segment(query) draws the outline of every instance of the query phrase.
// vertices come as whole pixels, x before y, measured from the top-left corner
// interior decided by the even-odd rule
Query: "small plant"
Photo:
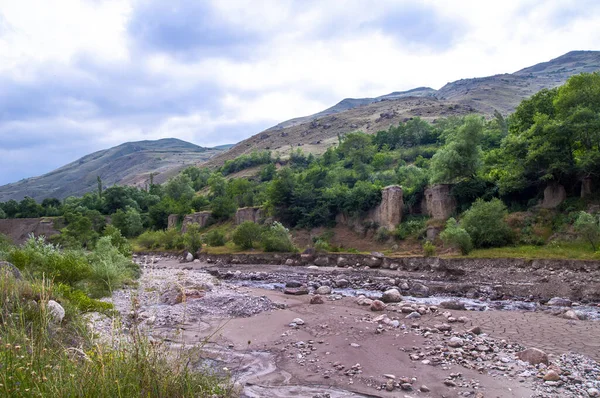
[[[255,223],[250,221],[245,221],[237,227],[234,231],[232,237],[233,242],[243,250],[252,249],[261,239],[261,227]]]
[[[423,245],[423,249],[424,255],[426,257],[431,257],[436,255],[436,248],[431,241],[428,240],[427,239]]]
[[[593,251],[596,251],[600,240],[600,226],[598,217],[592,215],[586,212],[581,211],[574,224],[574,228],[577,233],[591,244]]]
[[[391,234],[389,230],[387,228],[383,227],[379,227],[376,232],[375,235],[375,240],[382,243],[387,241],[390,238]]]
[[[205,235],[204,239],[208,246],[215,247],[220,246],[224,246],[226,242],[226,238],[224,233],[218,230],[212,230]]]
[[[332,248],[328,242],[324,240],[318,239],[314,244],[314,249],[318,252],[330,252]]]
[[[473,247],[472,243],[471,238],[465,229],[459,226],[457,222],[454,218],[450,218],[446,223],[446,226],[444,230],[440,235],[440,238],[448,245],[459,249],[463,255],[467,255],[472,251]]]

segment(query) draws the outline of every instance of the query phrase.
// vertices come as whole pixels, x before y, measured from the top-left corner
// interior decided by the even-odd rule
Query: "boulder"
[[[566,298],[556,297],[550,299],[547,303],[547,305],[552,306],[556,306],[569,307],[572,305],[572,301]]]
[[[410,293],[414,296],[421,297],[428,297],[430,291],[428,287],[420,283],[414,283],[410,289]]]
[[[320,256],[322,257],[318,257],[314,260],[314,264],[318,266],[328,266],[329,264],[329,258],[324,256]]]
[[[370,305],[370,310],[375,312],[378,311],[383,311],[386,307],[386,306],[382,301],[378,300],[373,300]]]
[[[315,293],[321,295],[326,295],[331,294],[332,290],[330,286],[320,286],[320,287],[316,289]]]
[[[532,365],[537,365],[541,363],[548,365],[549,363],[548,355],[544,351],[534,348],[528,348],[528,349],[521,351],[516,354],[519,359]]]
[[[302,286],[303,285],[302,282],[294,280],[289,280],[291,281],[286,282],[285,287],[290,288],[297,288]]]
[[[302,287],[292,288],[285,288],[284,290],[284,294],[293,295],[307,295],[309,292],[307,287],[305,286],[300,286]]]
[[[402,296],[397,288],[393,288],[384,292],[381,299],[384,303],[394,303],[401,302],[402,300]]]
[[[464,342],[462,338],[456,337],[451,337],[449,341],[448,342],[448,346],[455,348],[462,347],[464,344]]]
[[[370,268],[376,268],[381,266],[382,262],[382,258],[381,258],[373,256],[372,257],[368,257],[363,260],[364,264]]]
[[[454,197],[451,193],[452,186],[448,184],[438,184],[440,185],[435,185],[425,190],[425,201],[426,213],[432,218],[440,220],[447,220],[456,210],[457,204]]]
[[[349,281],[345,279],[337,279],[334,283],[337,288],[345,288],[349,286]]]
[[[465,304],[462,302],[454,300],[450,300],[448,301],[444,301],[439,304],[439,307],[446,309],[455,310],[466,310]]]
[[[189,253],[187,253],[185,258],[186,262],[191,262],[195,259],[194,258],[193,254],[188,252]]]
[[[54,323],[60,324],[64,318],[65,315],[65,311],[63,307],[57,302],[53,300],[49,300],[47,303],[47,309]]]
[[[322,296],[317,294],[315,295],[313,295],[310,300],[310,304],[323,304],[324,302],[324,300]]]
[[[559,381],[560,379],[560,375],[554,370],[550,370],[543,376],[543,380],[546,381]]]
[[[566,198],[566,192],[564,186],[554,183],[547,186],[544,191],[544,197],[540,207],[550,209],[558,207]]]
[[[19,269],[12,264],[12,263],[5,261],[0,261],[0,273],[5,273],[9,275],[12,275],[16,280],[20,280],[22,279],[22,275]]]

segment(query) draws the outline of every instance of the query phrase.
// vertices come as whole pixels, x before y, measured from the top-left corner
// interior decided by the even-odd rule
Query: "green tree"
[[[129,207],[124,211],[120,209],[112,215],[112,225],[119,229],[124,236],[130,238],[137,236],[142,233],[143,229],[142,221],[140,213],[136,209]]]
[[[295,249],[288,230],[280,222],[274,222],[273,224],[265,228],[261,237],[261,242],[266,252],[293,252]]]
[[[442,148],[433,156],[431,164],[431,184],[444,183],[456,183],[462,180],[472,178],[477,172],[479,168],[481,159],[481,150],[480,145],[483,134],[484,123],[482,118],[478,116],[467,116],[458,128],[445,131],[446,139],[446,145]]]
[[[472,241],[470,236],[466,230],[460,226],[454,218],[447,219],[446,225],[444,231],[440,235],[440,237],[445,244],[455,248],[458,248],[461,252],[461,254],[466,255],[472,251],[473,247]]]
[[[195,192],[192,186],[192,181],[187,174],[180,174],[168,180],[164,188],[165,194],[174,200],[180,202],[189,202],[194,198]]]
[[[574,224],[574,228],[577,233],[583,238],[587,240],[591,245],[593,250],[596,251],[600,240],[600,223],[598,217],[583,211],[581,211],[578,216]]]
[[[200,228],[199,224],[192,224],[187,226],[188,227],[183,239],[186,250],[190,253],[196,257],[196,253],[202,248],[202,238],[199,232]]]
[[[370,163],[376,151],[376,149],[372,142],[371,136],[361,132],[348,134],[338,148],[338,153],[352,165],[357,168],[360,165]]]
[[[237,207],[235,200],[227,196],[220,196],[212,199],[210,203],[211,214],[213,218],[217,221],[224,221],[231,218],[235,214]]]
[[[234,231],[232,237],[232,241],[238,246],[242,249],[245,250],[254,248],[256,244],[260,242],[262,230],[260,226],[253,222],[249,221],[245,221],[238,226]]]
[[[7,216],[3,209],[1,207],[0,210],[0,219],[4,219],[8,217]]]
[[[471,238],[475,247],[499,247],[511,243],[513,236],[512,231],[505,220],[507,213],[506,205],[500,200],[495,198],[487,202],[479,199],[472,205],[470,209],[463,213],[461,224]]]

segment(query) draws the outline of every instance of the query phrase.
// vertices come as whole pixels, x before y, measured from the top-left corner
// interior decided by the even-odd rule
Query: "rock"
[[[462,347],[464,344],[464,340],[458,337],[453,337],[448,341],[448,345],[451,347],[455,348]]]
[[[170,287],[172,288],[169,288],[161,294],[161,302],[169,305],[173,305],[180,304],[183,300],[183,296],[179,288],[175,287]]]
[[[383,311],[386,307],[386,306],[382,301],[378,300],[373,300],[370,306],[370,310],[373,311]]]
[[[434,325],[435,328],[442,332],[444,332],[452,330],[452,326],[449,325],[445,323],[441,324],[438,324]]]
[[[558,207],[566,198],[566,192],[564,186],[556,183],[551,183],[545,188],[544,193],[544,197],[540,207],[544,208],[549,209]]]
[[[189,253],[187,253],[185,258],[186,262],[191,262],[195,259],[194,258],[193,254],[192,254],[188,252]]]
[[[0,261],[0,272],[6,273],[12,275],[16,280],[20,280],[22,279],[22,275],[19,269],[11,263],[6,261]]]
[[[388,186],[382,189],[382,198],[380,203],[376,209],[376,218],[380,226],[381,226],[389,230],[393,230],[402,222],[403,208],[404,205],[403,200],[403,191],[401,187],[397,185],[391,185],[393,186]]]
[[[289,258],[285,261],[285,265],[290,266],[294,266],[296,263],[297,262],[293,259]]]
[[[384,303],[395,303],[400,302],[402,301],[402,297],[400,293],[395,287],[384,292],[381,299]]]
[[[569,310],[562,314],[563,319],[564,318],[567,319],[576,320],[580,320],[580,316],[579,315],[576,311],[572,310]]]
[[[452,186],[448,184],[442,184],[438,185],[435,185],[425,190],[425,209],[429,216],[435,219],[442,220],[448,219],[456,210],[457,203],[454,197],[451,193]]]
[[[63,307],[57,302],[53,300],[49,300],[47,303],[47,308],[48,312],[52,318],[53,321],[58,324],[61,323],[64,318],[65,314],[65,311]]]
[[[350,346],[354,348],[359,348],[360,346],[360,344],[356,343],[351,343]]]
[[[600,391],[598,389],[594,388],[589,388],[587,391],[588,396],[591,397],[600,397]]]
[[[324,302],[324,300],[322,296],[317,294],[315,295],[313,295],[310,300],[310,304],[323,304]]]
[[[349,286],[349,281],[345,279],[339,279],[334,282],[334,283],[337,288],[345,288]]]
[[[572,303],[572,301],[566,298],[556,297],[555,297],[551,299],[546,303],[548,306],[556,306],[571,307]]]
[[[330,258],[322,256],[324,257],[318,257],[314,260],[314,264],[321,267],[324,266],[328,266],[329,264],[329,259]]]
[[[170,214],[168,217],[168,229],[174,228],[176,227],[178,222],[179,222],[179,215],[175,214]]]
[[[421,385],[419,389],[422,392],[430,392],[430,389],[425,385]]]
[[[429,291],[430,291],[428,287],[420,283],[416,283],[410,288],[410,292],[413,296],[422,297],[428,297],[429,295]]]
[[[480,327],[478,326],[476,326],[468,330],[468,332],[474,334],[474,335],[478,335],[482,333],[482,331]]]
[[[558,381],[560,380],[560,376],[559,375],[556,371],[552,370],[550,370],[543,376],[543,380],[546,381]]]
[[[421,314],[418,312],[412,312],[404,318],[409,319],[416,319],[421,318]]]
[[[395,386],[395,382],[392,380],[387,380],[386,385],[386,390],[391,392],[392,391],[394,390]]]
[[[285,288],[284,290],[284,294],[293,295],[305,295],[309,294],[309,291],[307,287],[305,286],[300,286],[302,287],[294,288]]]
[[[392,374],[383,374],[383,375],[385,378],[395,380],[396,378],[396,376]]]
[[[183,220],[181,232],[186,233],[189,225],[194,224],[198,224],[200,228],[206,227],[210,218],[212,213],[209,211],[203,211],[199,212],[186,215]]]
[[[451,387],[456,387],[457,385],[454,381],[450,380],[444,380],[444,382],[443,382],[446,386]]]
[[[297,288],[302,286],[303,285],[300,281],[293,280],[286,282],[285,286],[289,288]]]
[[[300,318],[296,318],[292,320],[292,323],[295,323],[297,325],[303,325],[306,323]]]
[[[320,287],[316,289],[315,293],[321,295],[326,295],[331,294],[332,290],[331,287],[327,286],[320,286]]]
[[[518,352],[516,355],[519,359],[532,365],[537,365],[541,363],[548,365],[549,363],[548,359],[548,355],[543,351],[535,348],[528,348],[528,349]]]
[[[263,211],[261,207],[246,207],[242,208],[239,208],[236,212],[235,216],[235,220],[236,226],[246,221],[248,221],[256,223],[260,223],[263,218]]]
[[[462,302],[454,300],[449,300],[451,301],[444,301],[439,304],[439,307],[446,309],[455,310],[466,310],[465,304]]]

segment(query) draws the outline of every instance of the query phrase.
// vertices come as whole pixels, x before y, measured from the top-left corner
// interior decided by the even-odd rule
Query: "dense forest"
[[[183,215],[202,210],[210,210],[212,225],[231,219],[239,207],[262,206],[267,214],[289,228],[332,227],[339,212],[359,218],[381,202],[381,188],[395,183],[403,187],[405,220],[394,232],[377,227],[376,239],[396,238],[400,240],[423,229],[427,221],[420,208],[425,189],[434,184],[452,184],[451,192],[458,205],[455,217],[449,220],[441,237],[448,244],[468,253],[472,247],[489,247],[513,244],[546,244],[550,235],[574,229],[587,238],[595,250],[598,232],[598,216],[583,212],[597,197],[600,169],[600,73],[574,75],[561,87],[543,90],[522,102],[507,119],[497,112],[489,121],[480,115],[442,119],[430,123],[416,117],[372,135],[356,132],[339,137],[339,143],[320,156],[307,155],[299,149],[292,150],[289,158],[281,159],[268,151],[252,153],[227,162],[217,170],[189,167],[162,186],[152,184],[146,189],[123,186],[104,187],[98,177],[98,191],[79,198],[71,197],[63,201],[49,198],[38,204],[30,198],[0,204],[0,218],[64,216],[66,225],[57,241],[63,245],[93,247],[105,228],[106,218],[127,237],[132,238],[145,232],[166,230],[169,213]],[[554,213],[535,212],[547,186],[564,186],[567,198]],[[257,171],[250,176],[236,177],[236,173],[251,168]],[[223,243],[225,239],[221,235],[215,242]]]

